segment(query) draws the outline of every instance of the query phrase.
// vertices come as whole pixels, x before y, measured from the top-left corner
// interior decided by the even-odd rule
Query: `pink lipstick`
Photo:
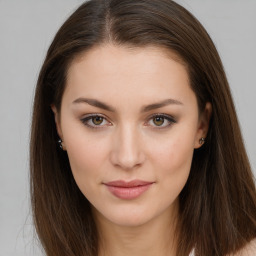
[[[134,199],[138,197],[151,187],[150,186],[155,182],[150,182],[138,180],[133,180],[128,182],[120,180],[115,181],[109,182],[103,184],[106,185],[108,189],[112,194],[121,199],[125,199],[129,200]]]

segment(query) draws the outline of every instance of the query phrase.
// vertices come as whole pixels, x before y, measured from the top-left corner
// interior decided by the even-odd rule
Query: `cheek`
[[[100,144],[95,142],[95,141],[90,139],[88,140],[78,140],[73,137],[73,141],[68,144],[68,155],[71,168],[73,176],[76,182],[76,183],[80,190],[89,201],[96,200],[94,191],[95,192],[102,181],[102,174],[101,170],[105,170],[104,165],[105,165],[106,147],[104,147]]]
[[[154,169],[156,170],[157,178],[158,180],[163,182],[163,191],[167,193],[174,198],[177,197],[180,192],[183,188],[186,182],[190,172],[194,148],[193,140],[191,136],[176,136],[170,139],[166,139],[162,145],[154,148],[151,155],[152,157],[152,162],[155,164]]]
[[[154,157],[154,162],[155,162],[164,169],[169,166],[171,170],[175,171],[175,170],[186,166],[190,166],[192,157],[194,150],[194,140],[192,135],[183,136],[182,134],[178,136],[171,136],[162,140],[162,144],[160,140],[159,142],[161,143],[154,143],[155,146],[153,147],[151,152],[151,156]]]
[[[108,147],[108,143],[105,138],[100,138],[100,136],[92,135],[86,130],[87,128],[80,125],[76,127],[69,127],[64,134],[65,143],[72,172],[77,184],[83,192],[85,188],[89,185],[100,183],[101,179],[101,175],[98,171],[102,170],[107,156]]]

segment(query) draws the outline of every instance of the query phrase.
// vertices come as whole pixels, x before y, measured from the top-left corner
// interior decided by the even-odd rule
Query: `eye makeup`
[[[160,113],[156,114],[152,114],[147,120],[144,124],[146,126],[151,127],[154,129],[163,129],[168,127],[177,122],[174,117],[171,116],[166,114]],[[84,117],[80,119],[83,124],[89,128],[94,129],[102,129],[108,126],[112,126],[113,125],[104,115],[95,113],[96,114],[89,114]]]

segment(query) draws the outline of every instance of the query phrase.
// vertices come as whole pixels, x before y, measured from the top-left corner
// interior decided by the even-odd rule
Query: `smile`
[[[109,183],[103,183],[113,195],[121,199],[131,200],[136,198],[143,194],[143,193],[149,189],[154,182],[150,182],[138,180],[133,180],[128,182],[120,180],[116,180],[118,181],[107,182]]]

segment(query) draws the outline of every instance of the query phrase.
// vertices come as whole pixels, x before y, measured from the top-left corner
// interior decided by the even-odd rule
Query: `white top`
[[[256,256],[256,238],[254,239],[243,248],[237,252],[234,256]],[[195,256],[194,249],[193,249],[189,255],[190,256]]]
[[[194,248],[189,255],[190,256],[194,256],[195,255],[194,252]]]

